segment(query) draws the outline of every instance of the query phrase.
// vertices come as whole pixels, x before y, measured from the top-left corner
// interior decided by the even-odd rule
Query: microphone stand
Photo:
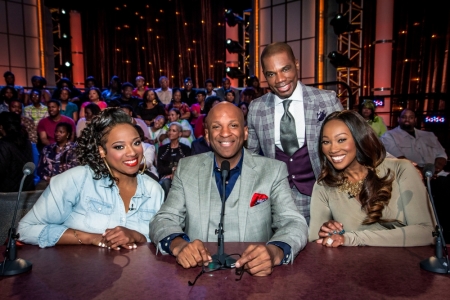
[[[432,205],[434,215],[436,220],[436,224],[435,231],[432,233],[435,238],[436,236],[435,256],[433,256],[420,262],[420,267],[425,270],[431,272],[443,274],[450,274],[448,254],[445,240],[443,236],[442,229],[438,217],[434,202],[431,192],[430,183],[430,178],[433,172],[430,174],[425,174],[427,181],[427,186],[429,193],[430,201]],[[443,251],[444,249],[445,256],[443,256]]]
[[[218,236],[218,252],[211,257],[213,261],[210,265],[218,261],[220,262],[220,269],[227,269],[235,267],[236,259],[232,258],[228,254],[224,253],[224,233],[223,226],[224,220],[226,189],[226,179],[228,175],[228,170],[222,170],[222,197],[222,201],[221,216],[219,225],[215,232]]]
[[[32,263],[20,258],[16,258],[17,256],[16,239],[19,238],[19,234],[16,234],[16,230],[14,227],[19,204],[20,197],[25,179],[32,171],[29,173],[25,172],[27,170],[24,170],[24,174],[20,184],[18,196],[15,209],[14,214],[9,232],[7,245],[5,253],[5,257],[3,263],[0,264],[0,276],[7,276],[16,275],[32,270]]]

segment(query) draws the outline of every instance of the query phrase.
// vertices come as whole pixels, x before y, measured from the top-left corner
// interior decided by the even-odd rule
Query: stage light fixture
[[[244,20],[239,16],[233,13],[234,12],[230,9],[226,9],[225,12],[225,19],[228,26],[233,27],[237,25],[238,24],[243,24],[244,22]]]
[[[233,79],[238,78],[243,78],[247,76],[239,69],[241,68],[235,67],[227,67],[226,70],[227,76]]]
[[[232,39],[227,39],[226,42],[226,48],[229,53],[245,53],[245,50],[241,44],[237,41],[231,40]]]
[[[352,32],[358,27],[355,25],[351,25],[348,21],[347,16],[341,14],[337,14],[331,21],[330,24],[333,28],[334,32],[336,35],[340,35],[347,32]]]
[[[72,63],[68,61],[67,61],[64,63],[65,67],[69,68],[72,67]]]
[[[336,51],[332,51],[332,52],[328,54],[328,58],[330,59],[330,63],[336,68],[341,67],[351,67],[352,65],[352,63],[348,57]]]

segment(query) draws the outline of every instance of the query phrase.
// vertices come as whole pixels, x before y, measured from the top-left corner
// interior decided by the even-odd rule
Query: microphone
[[[432,178],[435,172],[435,165],[430,163],[427,164],[426,163],[423,169],[423,173],[426,178]]]
[[[221,165],[220,170],[221,168],[222,184],[222,192],[221,197],[222,205],[220,222],[218,228],[215,232],[218,236],[218,252],[212,256],[213,261],[210,265],[210,268],[217,269],[217,268],[214,262],[218,262],[221,264],[217,267],[220,269],[234,268],[236,260],[225,253],[224,252],[224,232],[223,227],[225,210],[226,190],[226,179],[228,176],[230,169],[230,164],[228,160],[224,160]]]
[[[449,274],[450,272],[448,254],[445,240],[442,231],[443,231],[439,221],[436,209],[432,195],[430,184],[430,179],[434,176],[435,168],[434,164],[425,164],[423,171],[425,177],[427,181],[427,186],[430,202],[431,202],[436,223],[435,231],[432,232],[433,237],[436,237],[435,256],[433,256],[420,262],[420,266],[421,268],[430,272],[445,274]],[[445,255],[442,254],[444,250]]]
[[[14,227],[19,204],[19,202],[24,182],[27,176],[33,173],[35,169],[35,164],[32,162],[27,162],[23,168],[23,173],[24,175],[21,180],[17,199],[13,217],[10,228],[8,236],[8,240],[3,263],[0,264],[0,276],[8,276],[20,274],[32,270],[32,263],[20,258],[16,258],[17,254],[16,241],[19,237],[19,234],[16,234],[16,230]]]

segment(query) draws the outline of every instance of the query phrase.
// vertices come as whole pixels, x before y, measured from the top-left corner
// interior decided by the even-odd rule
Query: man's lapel
[[[214,157],[212,151],[210,154],[211,159],[204,160],[200,167],[198,168],[198,172],[197,176],[199,184],[198,183],[199,206],[200,209],[198,218],[201,223],[202,233],[202,240],[207,242],[208,236],[209,225],[210,207],[211,189],[212,173],[214,162]]]
[[[260,113],[261,117],[261,124],[263,124],[262,128],[264,136],[264,141],[268,141],[268,143],[261,143],[266,147],[263,147],[264,156],[271,158],[275,158],[275,138],[274,131],[275,109],[275,105],[274,100],[275,102],[274,94],[270,92],[267,95],[267,97]],[[267,130],[265,129],[267,125]]]
[[[244,157],[243,164],[240,182],[241,180],[240,190],[238,212],[239,231],[240,241],[242,241],[246,239],[245,235],[246,231],[247,215],[251,200],[253,195],[254,189],[255,179],[258,175],[254,169],[256,165],[253,160],[252,154],[244,149]]]

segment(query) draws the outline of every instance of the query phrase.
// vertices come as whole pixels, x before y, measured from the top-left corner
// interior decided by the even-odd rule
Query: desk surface
[[[26,245],[18,249],[18,257],[28,260],[33,263],[33,268],[30,272],[10,277],[0,277],[0,299],[19,299],[32,297],[36,299],[155,299],[159,298],[176,299],[239,299],[258,299],[262,298],[283,299],[400,299],[404,298],[426,299],[449,299],[450,291],[450,275],[433,274],[419,268],[419,262],[434,254],[433,247],[397,248],[357,247],[340,247],[335,250],[311,243],[296,257],[293,265],[276,266],[271,276],[257,278],[245,273],[240,281],[235,281],[235,270],[222,270],[204,274],[192,288],[186,282],[194,280],[201,268],[185,269],[178,265],[173,257],[159,255],[155,257],[155,247],[150,244],[141,245],[135,250],[114,251],[92,246],[61,246],[45,249]],[[225,253],[242,253],[247,243],[225,243]],[[208,244],[208,249],[215,249],[214,244]]]

